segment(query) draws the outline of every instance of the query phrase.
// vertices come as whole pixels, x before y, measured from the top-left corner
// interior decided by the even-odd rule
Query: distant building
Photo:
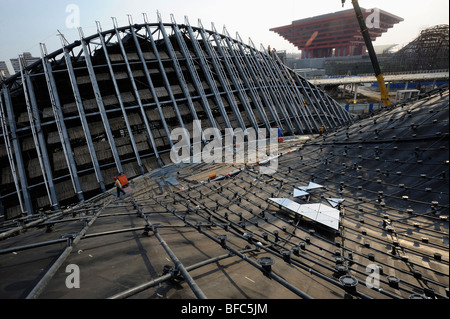
[[[289,25],[273,28],[269,30],[277,33],[302,51],[302,58],[322,58],[336,56],[355,56],[365,54],[366,48],[354,10],[352,9],[294,21]],[[362,8],[370,33],[372,42],[395,25],[405,20],[404,19],[377,8],[367,10]]]
[[[26,62],[26,66],[28,66],[34,63],[39,60],[41,59],[37,57],[33,57],[30,52],[24,52],[23,54],[23,58],[24,58]],[[13,59],[10,59],[12,65],[15,73],[16,73],[20,72],[20,68],[19,59],[17,58]]]
[[[0,74],[2,77],[7,78],[11,76],[10,70],[6,62],[4,61],[0,61]]]

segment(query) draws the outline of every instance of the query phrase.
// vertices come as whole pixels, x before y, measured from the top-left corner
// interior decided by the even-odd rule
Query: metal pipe
[[[122,299],[130,297],[134,295],[157,285],[174,277],[174,273],[171,273],[164,275],[150,281],[117,294],[108,298],[109,299]],[[231,254],[226,254],[211,258],[193,265],[186,267],[186,271],[192,271],[202,267],[219,261],[234,256]],[[246,253],[251,252],[257,250],[254,248],[252,249],[245,250],[241,253]]]
[[[22,251],[35,248],[42,247],[46,246],[60,243],[67,242],[67,238],[60,238],[62,239],[58,239],[41,242],[26,245],[14,247],[9,248],[0,250],[0,255],[3,255],[14,252]]]
[[[206,295],[202,291],[195,282],[188,272],[184,266],[170,248],[158,232],[158,229],[151,224],[146,216],[143,216],[147,222],[148,226],[150,226],[155,236],[158,240],[166,252],[174,263],[176,268],[179,270],[194,293],[198,299],[207,299]]]
[[[0,240],[5,238],[13,234],[14,233],[26,228],[33,227],[50,218],[61,215],[59,214],[61,213],[57,213],[47,217],[40,218],[34,221],[24,225],[13,228],[0,234]]]
[[[96,220],[103,210],[112,200],[106,203],[104,207],[97,212],[97,213],[89,222],[78,234],[66,249],[62,253],[55,262],[50,268],[44,275],[38,283],[27,296],[26,299],[37,299],[49,282],[53,277],[64,262],[81,239],[86,233],[89,228]]]
[[[215,242],[221,245],[225,249],[229,251],[235,255],[239,257],[261,271],[270,278],[274,279],[276,281],[299,296],[306,299],[312,299],[312,297],[307,294],[296,287],[292,285],[276,274],[275,273],[266,271],[263,267],[240,252],[234,249],[229,246],[222,243],[217,239],[202,230],[200,226],[194,225],[181,216],[175,213],[173,215],[182,220],[187,224],[195,229],[197,229],[199,232]]]

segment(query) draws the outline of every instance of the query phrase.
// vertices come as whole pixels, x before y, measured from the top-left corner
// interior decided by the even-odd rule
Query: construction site
[[[423,91],[419,96],[388,104],[378,110],[355,115],[320,88],[283,64],[276,51],[231,37],[225,27],[222,32],[188,23],[164,22],[158,14],[156,22],[149,22],[145,14],[143,23],[118,26],[113,18],[113,28],[105,31],[97,22],[97,33],[87,36],[79,28],[80,40],[70,44],[61,33],[61,49],[48,54],[45,44],[41,44],[42,58],[1,82],[0,191],[0,299],[256,299],[449,299],[449,84]],[[173,162],[172,151],[178,141],[170,136],[179,127],[191,138],[199,130],[198,145],[204,149],[214,141],[200,126],[225,133],[227,127],[233,130],[231,153],[219,145],[220,155],[214,162],[196,161],[195,140],[188,137],[190,161]],[[257,143],[248,136],[239,141],[236,134],[252,129],[257,133]],[[415,51],[411,44],[398,53],[413,56]],[[275,130],[278,135],[266,145],[266,133]],[[264,147],[257,157],[251,154],[255,145]],[[116,190],[114,176],[122,183],[122,194]],[[251,308],[254,314],[267,312],[267,307]],[[183,313],[183,308],[170,310]]]

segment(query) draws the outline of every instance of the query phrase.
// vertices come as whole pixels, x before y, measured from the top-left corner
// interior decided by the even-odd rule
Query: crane
[[[384,77],[381,71],[380,67],[370,36],[368,28],[367,28],[365,20],[358,2],[358,0],[352,0],[352,2],[361,31],[363,37],[368,51],[375,74],[378,83],[380,88],[381,94],[381,99],[384,103],[386,107],[391,105],[389,98],[388,91],[385,84]],[[346,0],[342,0],[342,6],[344,7]]]

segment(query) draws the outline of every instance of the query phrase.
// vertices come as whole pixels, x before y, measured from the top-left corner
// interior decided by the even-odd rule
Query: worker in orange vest
[[[324,130],[324,125],[321,125],[320,129],[319,132],[320,130],[320,135],[323,135],[325,128]]]
[[[126,194],[122,187],[122,186],[119,179],[115,176],[114,175],[115,184],[117,192],[117,195],[116,199],[117,199],[121,197],[121,193]]]

